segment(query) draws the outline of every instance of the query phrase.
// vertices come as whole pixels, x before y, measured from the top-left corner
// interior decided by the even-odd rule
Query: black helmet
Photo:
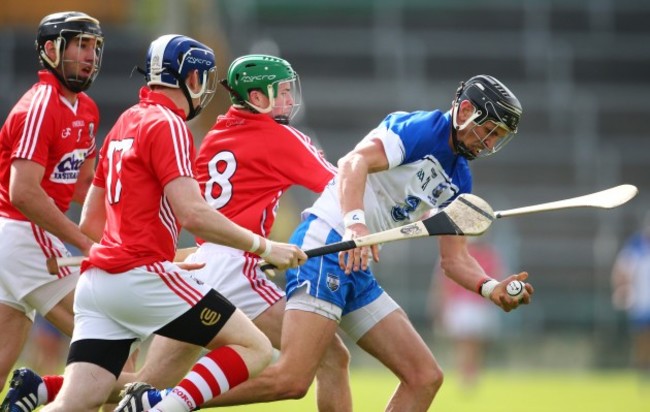
[[[452,104],[452,117],[453,121],[452,136],[452,141],[457,152],[471,161],[477,157],[483,157],[495,153],[508,143],[516,135],[522,112],[522,106],[514,94],[502,83],[494,77],[487,75],[477,75],[460,84]],[[468,149],[464,144],[457,139],[456,132],[464,128],[471,122],[481,125],[487,121],[491,121],[508,133],[501,137],[494,147],[483,150],[477,154]],[[475,109],[474,115],[462,125],[457,124],[457,116],[460,105],[463,100],[471,102]]]
[[[462,83],[457,90],[455,102],[456,104],[463,100],[467,100],[471,101],[478,111],[478,116],[473,120],[480,125],[487,120],[491,120],[498,124],[506,127],[511,133],[516,133],[522,113],[522,107],[519,101],[516,97],[505,85],[495,78],[489,75],[477,75]]]
[[[101,66],[101,61],[103,41],[103,34],[98,20],[82,12],[70,11],[55,13],[45,16],[39,24],[36,42],[36,48],[42,65],[51,72],[72,91],[79,92],[86,90],[91,84],[97,75]],[[64,73],[64,69],[58,70],[62,59],[63,53],[69,41],[78,36],[96,39],[96,57],[93,65],[94,69],[91,75],[87,78],[80,78],[76,75],[69,77]],[[46,41],[54,41],[57,52],[55,60],[48,58],[45,48]]]

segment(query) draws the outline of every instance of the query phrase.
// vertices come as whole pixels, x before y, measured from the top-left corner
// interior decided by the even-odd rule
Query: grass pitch
[[[605,372],[550,372],[490,371],[483,374],[478,385],[471,390],[463,390],[454,374],[450,372],[446,376],[445,381],[430,410],[438,412],[507,412],[516,411],[539,412],[607,412],[615,411],[636,412],[650,412],[650,376],[643,380],[633,373],[627,371]],[[354,410],[360,412],[374,412],[383,410],[397,383],[394,377],[381,369],[352,369],[351,374]],[[313,389],[304,399],[226,408],[219,408],[220,411],[239,412],[303,412],[316,411]],[[205,410],[215,411],[218,409],[214,408]]]
[[[477,386],[471,390],[465,390],[461,387],[457,378],[452,372],[447,373],[443,386],[430,410],[438,412],[507,412],[516,411],[539,412],[609,412],[614,411],[637,412],[650,412],[650,376],[643,379],[629,371],[601,372],[582,372],[560,371],[556,372],[506,371],[492,371],[483,374]],[[374,412],[383,410],[397,383],[396,379],[382,369],[360,369],[356,368],[351,370],[351,378],[354,406],[356,412]],[[285,401],[225,408],[209,408],[202,411],[255,412],[304,412],[317,411],[313,389],[303,400]]]

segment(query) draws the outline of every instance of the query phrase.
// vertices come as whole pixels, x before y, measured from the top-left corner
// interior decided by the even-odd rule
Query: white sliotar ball
[[[513,280],[515,281],[511,281],[506,287],[506,290],[509,295],[514,298],[519,297],[524,294],[523,293],[525,288],[524,283],[518,280]]]

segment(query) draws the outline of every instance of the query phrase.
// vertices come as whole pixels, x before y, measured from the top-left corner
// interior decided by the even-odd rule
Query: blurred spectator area
[[[130,12],[130,0],[94,1],[85,1],[82,6],[78,0],[59,0],[55,1],[45,0],[30,0],[29,2],[10,0],[0,1],[0,25],[25,26],[31,29],[37,26],[39,21],[48,13],[69,10],[79,10],[99,19],[104,23],[109,24],[122,24],[127,20]]]

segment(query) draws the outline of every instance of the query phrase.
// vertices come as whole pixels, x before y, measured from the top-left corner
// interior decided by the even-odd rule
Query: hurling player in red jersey
[[[295,184],[320,194],[334,176],[336,170],[312,144],[310,138],[288,123],[299,108],[301,95],[299,77],[287,60],[267,55],[246,55],[237,59],[231,64],[223,84],[229,90],[233,104],[225,115],[221,116],[202,142],[197,159],[197,177],[204,197],[211,206],[238,224],[261,236],[267,236],[271,230],[282,194]],[[192,263],[205,262],[205,268],[193,272],[196,277],[217,290],[250,318],[269,338],[276,349],[280,349],[283,316],[286,302],[284,291],[267,278],[258,267],[258,255],[198,239],[199,249],[185,260]],[[317,399],[319,410],[344,412],[353,410],[348,375],[349,354],[340,338],[336,335],[318,372]],[[164,389],[180,378],[198,355],[196,347],[156,335],[150,347],[145,364],[136,379]],[[270,401],[304,396],[312,381],[297,382],[282,374],[271,374],[263,380],[269,385],[262,391],[246,389],[246,383],[206,403],[203,407]],[[157,394],[153,389],[148,397],[151,401]],[[142,394],[137,392],[131,398],[142,399]]]
[[[83,13],[70,11],[51,14],[40,20],[35,47],[44,70],[38,71],[39,81],[21,97],[9,114],[0,132],[0,329],[4,331],[0,337],[0,387],[4,386],[6,378],[24,346],[37,311],[64,333],[71,335],[73,327],[73,293],[80,271],[62,267],[54,277],[46,271],[46,258],[70,255],[63,242],[71,244],[87,255],[93,241],[81,232],[78,226],[65,216],[72,200],[82,204],[92,180],[96,155],[95,134],[98,128],[99,113],[95,102],[84,93],[92,84],[100,69],[103,43],[103,35],[98,21]]]
[[[271,241],[233,223],[205,202],[195,179],[193,138],[185,122],[195,117],[212,98],[216,85],[216,71],[214,53],[209,47],[186,36],[172,34],[162,36],[151,43],[147,56],[145,73],[148,87],[141,88],[139,103],[126,110],[111,129],[101,150],[97,171],[82,212],[81,230],[94,236],[102,232],[100,243],[92,246],[88,259],[82,263],[82,275],[75,291],[75,324],[62,388],[54,402],[46,405],[43,411],[97,410],[107,400],[130,353],[138,344],[153,333],[207,348],[209,352],[198,360],[191,370],[153,411],[190,411],[260,372],[272,359],[272,347],[269,340],[245,315],[214,289],[172,262],[181,226],[206,240],[255,253],[283,268],[296,267],[306,261],[306,255],[296,246]],[[139,410],[149,410],[150,405],[131,406]]]

